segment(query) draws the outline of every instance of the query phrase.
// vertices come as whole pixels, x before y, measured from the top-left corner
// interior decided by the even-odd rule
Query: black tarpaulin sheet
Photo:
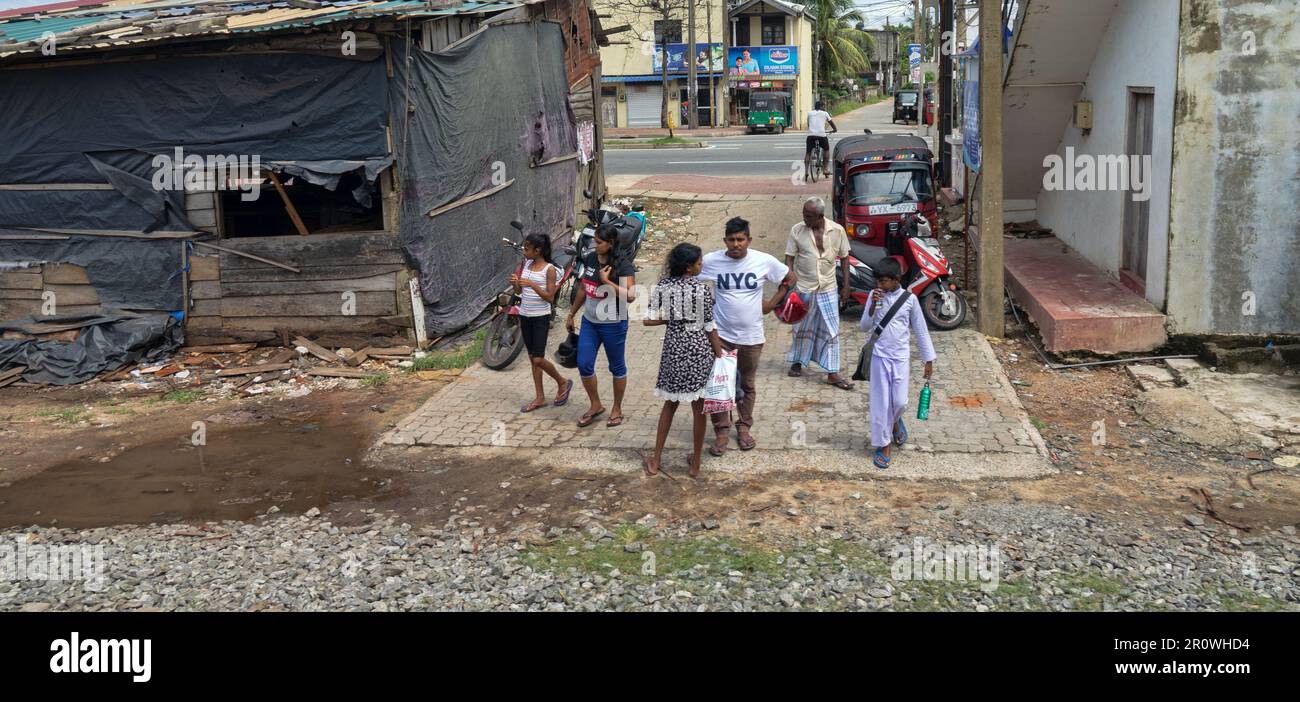
[[[0,173],[6,183],[110,183],[112,191],[0,191],[0,226],[148,231],[174,228],[185,219],[179,190],[159,190],[153,178],[161,166],[155,159],[183,157],[241,157],[333,189],[341,173],[361,169],[370,181],[389,163],[386,129],[386,73],[383,61],[360,61],[303,54],[230,54],[0,72],[0,91],[5,107],[0,113]],[[80,198],[82,206],[66,207]]]
[[[80,383],[129,364],[163,358],[183,344],[183,330],[179,321],[167,314],[136,314],[107,309],[89,319],[84,316],[66,316],[29,317],[10,325],[0,325],[0,329],[13,328],[29,328],[34,324],[57,324],[63,321],[87,322],[75,340],[70,342],[29,339],[0,340],[0,370],[7,370],[16,366],[28,368],[21,378],[30,383],[61,385]]]
[[[83,267],[103,306],[110,307],[151,310],[174,311],[183,309],[181,246],[185,245],[184,240],[125,237],[70,236],[65,239],[41,240],[0,240],[0,262],[57,263],[72,263]],[[0,234],[21,235],[25,233],[0,227]]]
[[[503,236],[518,240],[518,233],[508,225],[513,218],[525,223],[525,231],[561,236],[572,230],[578,160],[572,159],[545,166],[531,165],[576,152],[576,132],[568,100],[563,38],[560,26],[550,22],[494,25],[446,51],[433,53],[413,49],[410,62],[395,59],[390,95],[402,184],[401,244],[408,263],[419,271],[420,287],[426,310],[426,327],[432,337],[464,327],[501,291],[519,258],[500,242]],[[429,211],[513,180],[505,189],[431,218]]]
[[[160,164],[189,156],[234,158],[289,174],[333,190],[344,172],[360,171],[370,183],[391,163],[386,132],[388,86],[384,60],[361,61],[315,55],[262,53],[170,58],[0,72],[0,182],[22,184],[108,184],[112,190],[0,190],[0,233],[22,235],[35,228],[131,232],[196,231],[184,214],[183,182],[159,188]],[[58,242],[0,241],[0,262],[27,259],[83,264],[103,303],[131,309],[181,310],[180,245],[174,239],[156,243],[100,237]],[[365,202],[370,192],[363,187],[353,194]],[[277,198],[269,184],[259,194]]]

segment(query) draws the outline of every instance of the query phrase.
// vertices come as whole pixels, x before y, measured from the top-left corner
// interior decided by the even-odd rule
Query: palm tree
[[[865,20],[855,7],[855,0],[812,0],[807,9],[814,15],[813,38],[814,62],[817,84],[828,85],[847,77],[854,77],[870,68],[869,56],[874,46],[869,34],[856,27]]]

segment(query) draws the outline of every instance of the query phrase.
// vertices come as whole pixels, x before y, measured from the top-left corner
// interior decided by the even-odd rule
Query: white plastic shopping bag
[[[723,355],[715,359],[710,379],[704,391],[703,412],[707,414],[730,411],[736,406],[736,389],[737,356],[735,351],[724,351]]]

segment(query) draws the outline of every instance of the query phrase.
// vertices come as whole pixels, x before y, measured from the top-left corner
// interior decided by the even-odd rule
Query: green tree
[[[864,20],[855,6],[854,0],[814,0],[807,8],[814,17],[813,37],[814,63],[818,84],[822,86],[837,85],[842,79],[856,77],[870,69],[869,58],[873,45],[869,34],[857,28]]]

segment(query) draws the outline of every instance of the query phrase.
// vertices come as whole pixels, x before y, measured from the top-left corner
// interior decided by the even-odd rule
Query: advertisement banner
[[[963,160],[972,171],[979,172],[981,160],[979,103],[980,94],[979,71],[979,59],[975,56],[964,56],[961,61],[963,71],[962,128],[963,150]]]
[[[722,48],[720,43],[709,44],[705,43],[697,43],[694,55],[697,71],[720,73],[724,67]],[[673,73],[687,73],[689,68],[686,62],[687,58],[687,43],[671,43],[667,45],[668,61],[668,72]],[[653,66],[653,72],[658,73],[662,72],[663,58],[663,47],[656,45],[652,62]]]
[[[799,75],[797,47],[793,46],[742,46],[729,48],[727,56],[728,74],[732,76],[758,76]]]
[[[907,44],[908,51],[910,78],[913,84],[920,85],[921,44]]]

